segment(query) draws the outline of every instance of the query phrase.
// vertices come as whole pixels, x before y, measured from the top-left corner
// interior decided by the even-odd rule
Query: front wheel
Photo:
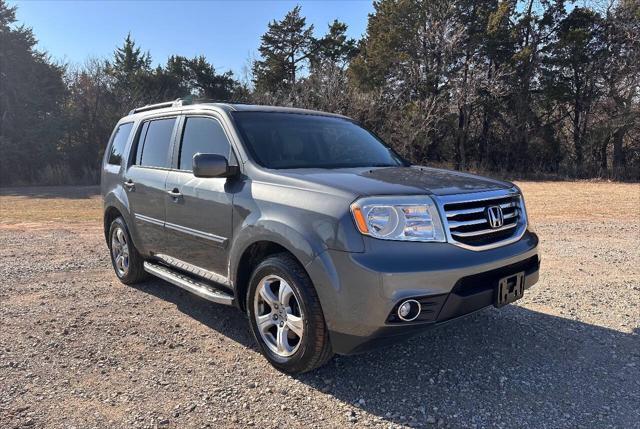
[[[258,265],[251,276],[246,305],[253,335],[270,363],[281,371],[291,374],[303,373],[321,366],[331,358],[332,354],[328,333],[319,301],[310,279],[302,267],[290,254],[283,253],[268,258]]]

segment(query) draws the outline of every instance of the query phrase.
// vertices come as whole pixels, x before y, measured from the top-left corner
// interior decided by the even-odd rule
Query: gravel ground
[[[316,372],[292,378],[276,371],[261,357],[250,336],[244,315],[235,309],[209,303],[157,279],[133,287],[121,286],[111,269],[99,222],[99,200],[89,192],[70,188],[30,191],[0,191],[0,274],[0,428],[29,427],[197,427],[464,427],[545,428],[640,427],[640,186],[572,183],[523,183],[531,217],[542,240],[543,262],[540,282],[516,304],[497,310],[492,308],[428,332],[398,346],[352,357],[338,357]],[[67,207],[86,207],[88,215],[65,224],[42,211],[54,206],[57,213]],[[37,213],[21,222],[7,214],[17,207]],[[598,208],[604,199],[609,211]]]

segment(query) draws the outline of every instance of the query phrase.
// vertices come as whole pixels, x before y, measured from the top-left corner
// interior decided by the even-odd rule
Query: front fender
[[[265,219],[246,226],[237,232],[230,250],[229,259],[229,276],[232,284],[236,284],[238,267],[243,254],[252,244],[263,241],[273,242],[281,246],[294,255],[303,266],[308,265],[316,256],[324,251],[327,248],[319,237],[314,237],[306,236],[299,232],[296,228],[279,221],[269,219]]]

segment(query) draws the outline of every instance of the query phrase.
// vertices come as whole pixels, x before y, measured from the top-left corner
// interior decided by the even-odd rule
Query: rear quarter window
[[[109,150],[108,163],[115,165],[121,165],[126,144],[129,138],[133,125],[133,123],[125,123],[118,126],[116,130]]]

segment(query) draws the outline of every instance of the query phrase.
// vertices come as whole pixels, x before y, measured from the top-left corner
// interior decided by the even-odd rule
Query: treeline
[[[561,0],[377,0],[362,40],[348,38],[346,25],[336,20],[319,37],[313,26],[307,24],[300,7],[293,8],[283,19],[269,22],[259,48],[259,57],[251,61],[247,77],[239,80],[230,72],[219,73],[205,57],[170,56],[165,65],[154,67],[150,54],[138,47],[129,35],[109,59],[94,59],[79,67],[62,66],[35,48],[36,41],[30,28],[16,25],[15,8],[0,0],[0,184],[50,183],[98,183],[99,163],[114,123],[133,107],[183,97],[295,106],[347,114],[366,125],[413,162],[527,177],[601,177],[630,180],[640,180],[640,2],[625,0],[577,5]]]

